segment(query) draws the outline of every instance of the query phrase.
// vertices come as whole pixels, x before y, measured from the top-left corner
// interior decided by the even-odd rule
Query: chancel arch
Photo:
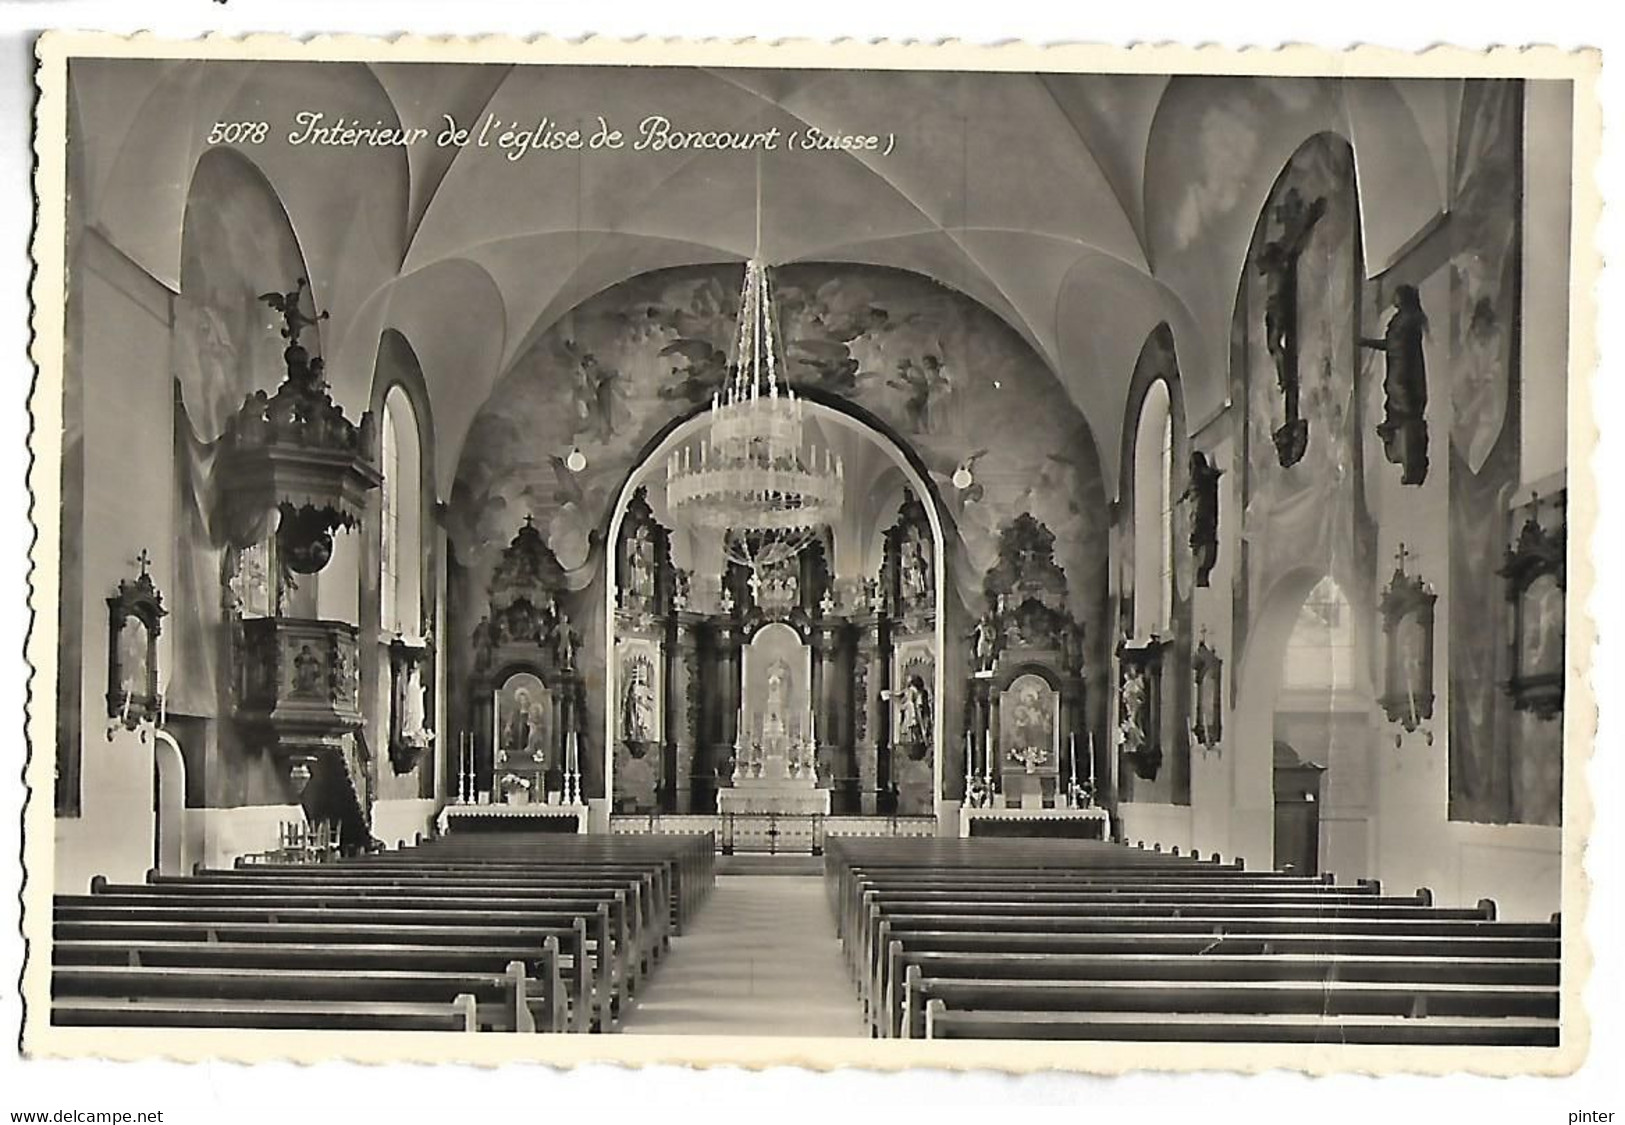
[[[934,484],[923,478],[894,440],[869,423],[829,403],[805,402],[806,423],[847,466],[847,507],[841,519],[785,564],[755,571],[728,560],[716,537],[699,530],[676,531],[663,494],[668,463],[702,435],[709,420],[702,410],[667,431],[626,479],[604,540],[613,545],[604,592],[605,652],[614,654],[603,684],[604,777],[612,811],[708,812],[771,807],[862,815],[884,808],[919,818],[938,816],[943,790],[945,570],[944,531]],[[761,698],[764,656],[750,664],[764,639],[787,667],[805,666],[806,682],[790,681],[812,710],[773,719]],[[655,757],[627,736],[630,716],[659,705],[659,718],[642,726],[663,731]],[[745,791],[774,780],[791,782],[782,794],[766,793],[753,803]],[[670,544],[681,542],[689,562],[717,568],[688,570]],[[661,690],[647,689],[642,668],[653,671]],[[922,687],[927,714],[918,714]],[[828,799],[806,791],[827,788]]]

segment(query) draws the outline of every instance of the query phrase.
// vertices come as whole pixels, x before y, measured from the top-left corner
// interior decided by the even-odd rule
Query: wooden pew
[[[459,997],[472,997],[475,1023],[480,1030],[534,1032],[536,1025],[530,1001],[531,982],[523,963],[515,961],[502,973],[444,973],[398,970],[377,971],[126,965],[55,965],[52,975],[53,1019],[59,1012],[78,1012],[77,1019],[120,1003],[137,1010],[148,1004],[170,1012],[182,1002],[206,1001],[217,1015],[239,1002],[253,1011],[266,1004],[278,1005],[289,1017],[298,1011],[298,1005],[311,1005],[313,1017],[337,1009],[382,1004],[400,1004],[426,1009],[460,1003]],[[552,970],[546,987],[555,998],[559,995],[556,942],[543,953]]]
[[[191,999],[180,1001],[132,1003],[122,999],[75,998],[52,1003],[51,1022],[58,1026],[298,1030],[478,1032],[479,1026],[475,997],[466,994],[458,996],[450,1005],[437,1004],[288,1001],[218,1001]]]
[[[940,999],[928,1003],[925,1022],[927,1038],[1125,1040],[1179,1042],[1218,1042],[1389,1045],[1557,1046],[1560,1023],[1554,1019],[1449,1017],[1399,1018],[1387,1016],[1211,1015],[1036,1011],[958,1011],[948,1009]]]
[[[916,974],[908,980],[903,1029],[906,1038],[913,1023],[912,1012],[938,1000],[946,1011],[1060,1012],[1212,1016],[1273,1015],[1321,1017],[1369,1016],[1422,1019],[1438,1016],[1483,1019],[1518,1018],[1557,1021],[1559,996],[1555,987],[1510,984],[1392,983],[1331,980],[1283,981],[1164,981],[962,980],[921,977]]]
[[[477,898],[499,890],[538,896],[550,891],[625,892],[636,915],[636,928],[664,940],[670,934],[670,918],[662,892],[663,884],[660,871],[642,867],[573,868],[566,870],[514,868],[499,871],[486,864],[376,867],[347,863],[282,867],[261,866],[237,869],[201,869],[190,876],[148,875],[148,885],[183,885],[196,888],[218,888],[218,893],[229,893],[229,888],[274,885],[286,887],[356,890],[378,887],[411,888],[433,886],[441,893],[458,893]]]
[[[537,879],[480,882],[453,876],[432,880],[332,876],[301,879],[281,876],[222,880],[209,873],[181,880],[167,879],[145,884],[96,884],[95,895],[100,901],[137,905],[144,899],[157,902],[206,898],[215,905],[255,905],[270,898],[297,899],[311,904],[388,902],[393,905],[510,907],[524,905],[575,906],[586,899],[601,898],[609,905],[611,928],[621,957],[617,959],[616,976],[628,994],[636,994],[641,976],[651,970],[662,935],[645,921],[634,884],[627,899],[627,887],[608,882]]]
[[[578,1005],[579,1013],[595,1010],[600,1030],[612,1031],[617,1004],[615,964],[616,946],[607,905],[600,900],[571,907],[528,905],[509,908],[403,905],[381,902],[313,905],[311,900],[262,898],[254,905],[223,905],[208,898],[188,898],[178,895],[163,896],[156,904],[148,899],[132,903],[113,901],[114,895],[57,896],[54,920],[59,937],[76,922],[90,925],[171,923],[218,937],[222,927],[234,923],[260,926],[259,933],[277,933],[279,927],[345,927],[359,940],[403,940],[413,927],[428,929],[445,926],[573,929],[577,920],[585,921],[590,953],[596,968],[588,1001]]]
[[[1149,952],[1112,954],[1004,953],[957,954],[904,951],[894,942],[895,961],[889,979],[907,981],[902,995],[887,995],[882,1033],[890,1036],[923,1037],[925,1012],[919,1001],[922,980],[963,981],[1099,982],[1103,983],[1155,982],[1157,987],[1207,983],[1222,986],[1274,982],[1411,986],[1518,985],[1548,989],[1555,1003],[1559,966],[1555,960],[1530,959],[1274,954],[1185,955]]]
[[[886,850],[840,843],[826,860],[827,885],[860,993],[877,1034],[1267,1041],[1335,1040],[1342,1031],[1367,1042],[1555,1042],[1559,962],[1557,925],[1495,922],[1493,903],[1453,910],[1434,907],[1431,894],[1385,895],[1374,881],[1339,886],[1332,878],[1245,872],[1240,866],[1104,846],[1057,847],[1051,842],[914,841]]]
[[[1169,922],[1212,933],[1246,932],[1249,927],[1310,933],[1428,932],[1457,923],[1483,923],[1476,911],[1436,911],[1431,908],[1378,907],[1367,910],[1334,905],[1321,909],[1314,904],[1252,906],[1209,900],[1164,904],[996,901],[957,902],[947,897],[920,903],[908,900],[894,904],[879,902],[866,904],[866,918],[857,935],[856,957],[860,980],[874,980],[883,969],[886,940],[882,928],[891,917],[915,920],[979,918],[994,924],[988,928],[1017,928],[1043,932],[1065,922],[1094,927],[1154,930]]]
[[[540,955],[529,946],[447,946],[373,943],[341,945],[264,942],[88,940],[56,942],[52,950],[54,966],[120,966],[170,968],[369,972],[410,971],[459,974],[502,972],[507,965],[520,964],[534,985],[527,994],[538,1031],[563,1033],[571,1029],[572,996],[563,976],[568,970],[557,936],[547,937]]]
[[[345,863],[382,866],[477,862],[508,867],[545,861],[550,868],[607,863],[657,865],[668,874],[674,930],[681,933],[714,884],[714,837],[710,834],[615,836],[564,836],[548,834],[530,835],[503,833],[450,836],[409,848],[359,858]]]
[[[572,928],[532,927],[412,926],[362,927],[346,924],[238,923],[181,919],[155,922],[115,921],[93,922],[56,921],[53,928],[53,954],[67,964],[127,964],[128,952],[185,945],[199,950],[187,956],[193,964],[233,964],[239,949],[266,946],[283,953],[284,959],[294,964],[301,956],[319,961],[325,953],[338,968],[350,957],[365,957],[368,950],[393,942],[426,951],[423,967],[459,969],[439,958],[462,956],[477,960],[489,952],[519,949],[522,955],[503,960],[534,958],[550,939],[559,943],[571,1031],[586,1032],[592,1027],[594,1000],[586,921],[577,917]],[[315,950],[309,955],[291,951],[301,949]]]

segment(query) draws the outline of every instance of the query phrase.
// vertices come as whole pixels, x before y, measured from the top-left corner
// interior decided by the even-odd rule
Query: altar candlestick
[[[965,739],[965,776],[966,794],[968,800],[973,778],[974,743],[972,732],[967,729]]]
[[[1069,732],[1069,782],[1075,786],[1077,779],[1076,755],[1075,752],[1075,732]]]
[[[1095,765],[1095,744],[1093,730],[1089,735],[1089,770],[1088,775],[1091,792],[1095,785],[1096,778]]]
[[[993,757],[994,747],[992,731],[988,729],[985,734],[985,760],[984,773],[990,792],[993,776]]]

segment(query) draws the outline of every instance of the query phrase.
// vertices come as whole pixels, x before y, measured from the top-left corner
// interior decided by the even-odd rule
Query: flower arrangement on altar
[[[1040,767],[1048,764],[1050,757],[1050,749],[1040,746],[1031,746],[1019,748],[1012,748],[1008,753],[1009,759],[1022,765],[1028,774],[1032,774]]]
[[[512,773],[507,773],[499,781],[499,789],[506,803],[515,804],[527,803],[532,785],[531,779]]]
[[[971,775],[967,781],[967,793],[966,802],[969,808],[985,808],[991,804],[991,788],[986,779],[977,775]]]
[[[1077,809],[1093,807],[1095,803],[1096,789],[1096,784],[1093,778],[1081,780],[1074,777],[1068,785],[1067,794],[1069,807]]]

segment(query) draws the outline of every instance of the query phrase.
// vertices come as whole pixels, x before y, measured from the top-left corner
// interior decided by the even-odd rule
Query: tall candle
[[[1089,769],[1088,776],[1091,789],[1093,789],[1096,780],[1095,763],[1095,744],[1092,730],[1089,735]]]
[[[1075,749],[1075,732],[1069,732],[1069,777],[1072,784],[1076,784],[1077,777],[1077,773]]]

